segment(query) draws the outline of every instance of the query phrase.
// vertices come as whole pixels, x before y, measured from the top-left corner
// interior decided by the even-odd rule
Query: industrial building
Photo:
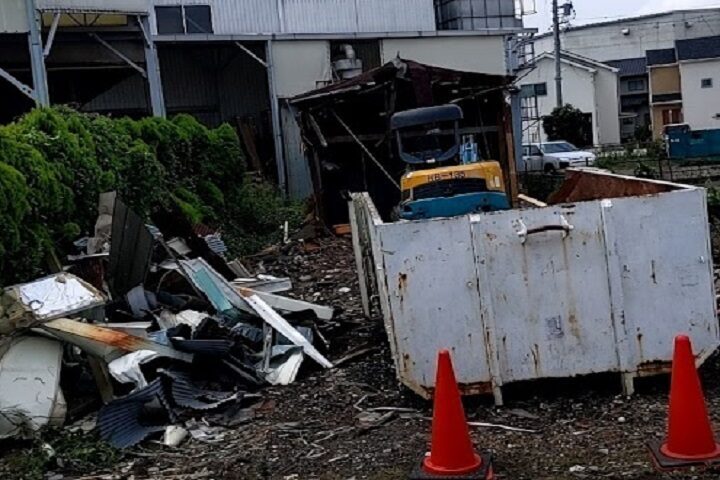
[[[8,0],[0,4],[0,75],[8,81],[0,83],[0,96],[9,99],[0,109],[0,121],[8,121],[37,104],[70,104],[83,111],[128,116],[191,114],[210,126],[229,121],[241,133],[252,166],[276,178],[291,197],[303,198],[311,193],[311,182],[300,133],[289,98],[372,69],[399,57],[443,68],[498,75],[514,74],[522,63],[531,31],[522,28],[522,16],[531,11],[532,1],[498,0],[246,0],[150,0]]]

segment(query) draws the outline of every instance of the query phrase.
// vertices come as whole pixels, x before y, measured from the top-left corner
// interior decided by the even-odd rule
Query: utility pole
[[[557,107],[561,107],[565,104],[563,103],[561,57],[560,21],[560,15],[558,3],[558,0],[553,0],[552,6],[553,14],[553,32],[554,30],[555,61],[556,77],[555,75],[556,89],[556,97]]]

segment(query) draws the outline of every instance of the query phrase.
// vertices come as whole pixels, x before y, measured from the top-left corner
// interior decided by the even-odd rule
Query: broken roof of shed
[[[324,100],[367,90],[394,78],[407,78],[412,79],[422,76],[429,76],[433,82],[444,82],[449,84],[470,85],[481,85],[486,88],[505,87],[511,83],[513,77],[506,76],[454,70],[425,64],[414,61],[398,58],[378,68],[365,72],[357,77],[301,94],[291,99],[291,103],[298,105],[303,104],[308,105],[315,102],[320,103]]]

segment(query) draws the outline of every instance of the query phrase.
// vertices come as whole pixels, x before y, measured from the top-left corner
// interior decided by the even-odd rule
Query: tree
[[[569,104],[564,106],[555,108],[551,114],[543,118],[543,127],[549,141],[566,141],[580,147],[586,146],[592,143],[592,139],[588,139],[587,118],[583,112]]]

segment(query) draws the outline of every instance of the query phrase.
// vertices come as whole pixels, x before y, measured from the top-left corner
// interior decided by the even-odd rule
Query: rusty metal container
[[[667,372],[672,358],[673,337],[682,331],[691,335],[700,364],[720,346],[705,189],[695,187],[582,170],[573,171],[547,207],[421,221],[386,223],[380,217],[367,193],[354,194],[349,208],[365,313],[383,315],[399,379],[418,394],[428,396],[433,386],[437,350],[445,348],[452,350],[457,376],[464,394],[493,393],[497,404],[502,404],[502,386],[516,381],[577,376],[603,372],[620,372],[625,393],[632,394],[634,377]]]

